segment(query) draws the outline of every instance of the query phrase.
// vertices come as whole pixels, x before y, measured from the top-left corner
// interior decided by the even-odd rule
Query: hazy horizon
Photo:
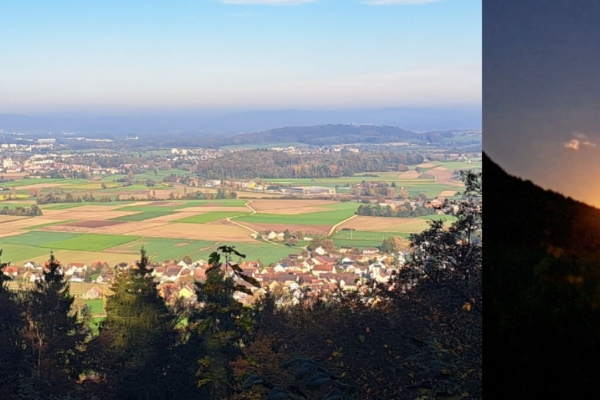
[[[72,131],[82,133],[120,132],[129,133],[183,131],[213,134],[222,134],[245,133],[292,126],[308,126],[334,124],[348,124],[394,126],[418,132],[435,130],[470,129],[480,130],[482,118],[481,109],[461,108],[387,108],[383,109],[317,110],[270,110],[227,112],[204,111],[204,112],[171,114],[167,113],[140,114],[136,115],[44,114],[40,115],[0,114],[0,131],[13,132],[49,132]]]

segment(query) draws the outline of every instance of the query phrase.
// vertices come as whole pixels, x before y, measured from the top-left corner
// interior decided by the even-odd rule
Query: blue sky
[[[389,107],[481,107],[481,2],[475,0],[405,1],[383,0],[322,0],[304,1],[268,0],[92,1],[86,0],[60,1],[5,0],[0,3],[0,113],[25,113],[30,114],[91,112],[121,114],[207,110],[343,109]]]

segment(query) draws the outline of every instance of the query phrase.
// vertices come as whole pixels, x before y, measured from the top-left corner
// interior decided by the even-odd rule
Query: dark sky
[[[484,0],[483,17],[483,111],[484,151],[509,173],[531,180],[542,187],[555,190],[582,201],[600,207],[600,1],[534,0]]]

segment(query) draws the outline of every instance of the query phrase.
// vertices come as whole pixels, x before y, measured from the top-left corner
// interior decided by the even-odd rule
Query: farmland
[[[258,259],[266,263],[272,263],[291,253],[298,253],[302,249],[262,239],[268,231],[282,232],[287,229],[291,232],[301,231],[306,235],[328,235],[333,229],[332,238],[338,246],[353,245],[360,248],[378,246],[386,236],[406,236],[427,228],[426,218],[394,218],[355,216],[358,203],[350,201],[281,198],[281,194],[239,190],[237,199],[215,199],[195,200],[177,199],[178,195],[198,189],[175,185],[159,185],[149,188],[139,184],[121,187],[117,181],[123,176],[104,176],[101,181],[88,181],[81,179],[24,179],[3,183],[15,200],[0,201],[0,208],[28,207],[36,203],[31,194],[57,193],[74,195],[93,191],[95,196],[109,194],[113,200],[104,202],[53,203],[40,205],[44,215],[35,217],[0,215],[0,248],[4,248],[4,255],[16,265],[32,260],[38,262],[46,261],[51,249],[62,263],[104,260],[111,264],[136,260],[143,245],[152,259],[158,261],[180,259],[188,254],[194,259],[204,259],[220,245],[234,244],[251,259]],[[423,192],[432,197],[441,195],[452,196],[459,189],[451,171],[478,166],[473,164],[432,162],[418,167],[437,177],[435,179],[422,179],[399,172],[383,172],[338,178],[265,180],[265,184],[336,187],[339,193],[349,193],[355,185],[364,181],[393,182],[400,188],[406,188],[411,196]],[[181,175],[183,171],[171,170],[148,175],[146,179],[159,179],[170,174]],[[133,193],[146,197],[153,190],[156,195],[153,199],[132,201],[127,197]],[[126,201],[114,201],[116,196],[129,199]],[[299,241],[298,246],[307,245],[306,241]]]

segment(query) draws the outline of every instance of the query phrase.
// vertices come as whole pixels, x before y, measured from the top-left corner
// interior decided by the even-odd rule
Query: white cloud
[[[420,4],[431,3],[440,1],[442,0],[367,0],[362,2],[364,3],[362,4],[373,5],[409,5]]]
[[[596,147],[596,144],[592,142],[586,141],[582,141],[575,139],[573,139],[563,145],[565,148],[574,150],[578,150],[583,147]]]
[[[580,144],[579,140],[573,139],[574,140],[570,140],[569,142],[564,144],[564,147],[569,149],[578,150],[580,145]]]
[[[221,2],[226,4],[249,5],[259,4],[266,5],[289,5],[315,2],[318,0],[221,0]]]

